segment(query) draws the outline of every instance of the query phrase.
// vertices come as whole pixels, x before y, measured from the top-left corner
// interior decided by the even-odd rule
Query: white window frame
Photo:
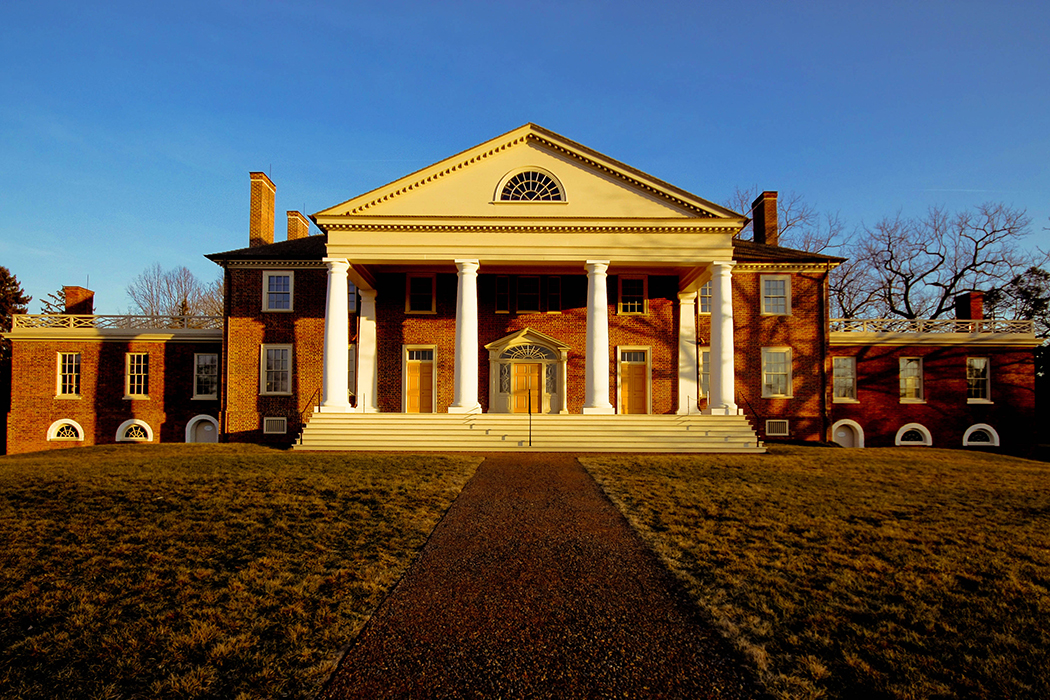
[[[761,372],[761,396],[764,398],[793,398],[793,355],[792,348],[784,346],[762,347]],[[773,353],[780,354],[785,354],[787,394],[778,394],[767,392],[767,376],[770,357]]]
[[[356,396],[357,381],[356,372],[357,348],[355,343],[348,344],[348,363],[347,367],[348,389],[348,398]]]
[[[405,298],[405,314],[418,315],[436,314],[436,273],[406,273]],[[411,310],[411,304],[412,297],[411,293],[412,280],[417,279],[426,279],[427,277],[430,281],[430,308],[426,310]]]
[[[82,364],[82,354],[79,352],[57,352],[57,359],[56,397],[66,399],[79,399],[81,396]],[[65,365],[65,358],[71,356],[76,356],[76,370],[74,374],[68,375],[74,377],[76,392],[68,392],[64,391],[65,387],[64,377],[68,376],[64,373]]]
[[[852,404],[859,403],[858,392],[858,381],[856,367],[856,358],[853,356],[840,356],[832,356],[832,395],[833,403],[843,403]],[[839,361],[848,361],[850,374],[847,378],[852,380],[852,397],[838,396],[838,369],[836,365]]]
[[[411,351],[429,351],[433,354],[430,361],[433,365],[431,394],[433,403],[431,413],[436,413],[437,409],[438,351],[438,346],[435,344],[408,344],[403,345],[402,356],[402,404],[401,413],[407,413],[408,373],[409,355]]]
[[[118,427],[115,437],[115,441],[120,442],[154,442],[154,434],[152,428],[144,421],[140,419],[130,419],[125,421]],[[142,428],[146,434],[145,438],[126,437],[125,434],[128,429],[136,426]]]
[[[290,270],[268,270],[263,272],[262,285],[262,311],[266,312],[283,313],[293,312],[294,308],[294,290],[295,286],[294,271]],[[289,283],[288,299],[289,301],[288,308],[271,308],[269,294],[269,280],[273,277],[288,277]]]
[[[787,274],[781,274],[777,275],[760,275],[760,283],[761,315],[788,316],[792,314],[792,282],[791,275]],[[784,281],[784,295],[785,311],[774,310],[770,310],[767,301],[774,297],[767,295],[766,288],[766,282]]]
[[[701,315],[710,315],[713,304],[713,284],[710,279],[702,285],[698,292],[698,313]],[[705,302],[707,308],[705,311]]]
[[[353,282],[348,280],[348,313],[357,313],[358,309],[358,296],[356,284]]]
[[[618,275],[617,284],[618,289],[617,300],[617,315],[647,315],[649,310],[648,283],[648,275],[622,275]],[[624,280],[640,280],[642,283],[642,311],[624,311],[623,284]]]
[[[148,399],[150,387],[150,364],[148,352],[125,352],[125,380],[124,384],[125,392],[124,399]],[[145,357],[145,372],[136,374],[135,376],[144,376],[145,393],[132,393],[132,357]]]
[[[966,364],[967,386],[967,404],[989,404],[993,403],[991,396],[991,362],[990,357],[966,357]],[[985,364],[984,368],[985,372],[983,387],[984,397],[970,397],[970,369],[972,360],[983,360]]]
[[[294,353],[292,344],[262,344],[260,347],[260,364],[259,387],[259,394],[269,396],[290,396],[293,392]],[[266,389],[267,383],[267,350],[287,350],[288,354],[288,366],[287,370],[288,376],[288,391],[269,391]]]
[[[987,424],[980,423],[970,426],[965,432],[963,438],[963,446],[986,447],[1000,447],[1000,439],[996,430]],[[974,432],[986,431],[991,438],[991,442],[979,442],[977,441],[971,442],[970,438]]]
[[[932,436],[929,430],[921,424],[917,423],[908,423],[901,427],[897,432],[895,438],[895,446],[933,446]],[[916,442],[912,441],[904,442],[902,440],[903,436],[911,430],[915,430],[921,434],[924,438],[923,442]]]
[[[47,441],[70,442],[80,442],[84,441],[85,432],[82,426],[75,420],[64,418],[53,422],[49,427],[47,433]],[[78,431],[78,436],[74,438],[68,437],[59,437],[57,434],[60,428],[67,423],[72,426]]]
[[[909,356],[898,358],[899,362],[899,371],[900,393],[899,402],[905,404],[926,403],[926,397],[924,383],[924,376],[923,357]],[[904,396],[905,368],[905,363],[910,361],[917,361],[918,365],[917,383],[918,389],[918,396]]]
[[[213,400],[218,398],[219,370],[219,358],[218,353],[194,353],[193,393],[192,400]],[[204,394],[198,393],[198,381],[200,368],[199,357],[215,357],[215,392],[210,394]]]
[[[699,346],[697,349],[697,356],[699,364],[698,371],[698,390],[701,398],[708,399],[710,392],[710,376],[711,348],[708,346]],[[704,355],[707,355],[707,362],[704,361]]]

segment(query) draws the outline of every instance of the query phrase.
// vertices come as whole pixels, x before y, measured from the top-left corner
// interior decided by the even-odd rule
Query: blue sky
[[[798,193],[819,210],[839,212],[850,228],[898,213],[919,217],[933,204],[956,210],[992,200],[1027,209],[1033,220],[1032,245],[1050,243],[1050,2],[812,2],[445,2],[65,2],[6,0],[0,7],[0,262],[16,275],[34,302],[67,283],[96,289],[96,312],[113,314],[128,308],[124,287],[150,264],[185,265],[206,281],[219,275],[203,254],[243,247],[248,239],[248,172],[263,169],[277,184],[278,238],[283,237],[285,210],[318,211],[531,121],[713,201],[726,202],[738,185]]]

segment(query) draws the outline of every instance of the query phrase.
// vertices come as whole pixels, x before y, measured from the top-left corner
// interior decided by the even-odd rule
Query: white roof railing
[[[1034,320],[1012,320],[994,319],[974,320],[952,319],[914,319],[885,318],[881,319],[830,319],[830,331],[841,333],[913,333],[998,334],[1016,334],[1034,337]]]
[[[191,329],[221,330],[223,326],[223,317],[198,316],[101,315],[46,314],[15,314],[12,318],[12,331],[48,329],[85,329],[158,330]]]

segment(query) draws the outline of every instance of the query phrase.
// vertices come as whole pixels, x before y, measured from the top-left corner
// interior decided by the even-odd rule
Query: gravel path
[[[736,658],[699,617],[694,607],[572,455],[510,455],[489,455],[435,530],[416,562],[369,622],[336,671],[320,698],[609,698],[748,698],[759,695],[739,668]]]

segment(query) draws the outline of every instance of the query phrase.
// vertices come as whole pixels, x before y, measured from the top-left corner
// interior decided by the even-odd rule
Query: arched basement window
[[[564,201],[564,196],[557,182],[547,174],[537,171],[525,171],[512,176],[504,185],[500,195],[500,201]]]
[[[47,441],[83,441],[84,437],[84,430],[77,422],[69,419],[56,421],[48,428]]]

